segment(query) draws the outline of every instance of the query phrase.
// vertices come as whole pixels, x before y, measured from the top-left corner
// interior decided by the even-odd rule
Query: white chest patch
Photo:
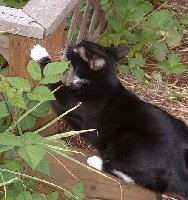
[[[122,178],[125,182],[134,184],[134,180],[125,174],[120,171],[114,169],[112,172],[112,173],[116,175],[120,178]]]
[[[73,81],[71,81],[73,85],[77,87],[81,87],[81,85],[89,82],[89,80],[85,79],[81,79],[81,78],[75,75],[72,80]]]
[[[102,171],[102,168],[103,162],[101,158],[97,156],[91,156],[93,157],[89,157],[87,160],[88,165],[92,167],[101,171]]]
[[[50,57],[46,49],[40,45],[38,44],[34,46],[33,47],[31,50],[31,55],[30,55],[33,60],[37,62],[38,61],[45,57]]]

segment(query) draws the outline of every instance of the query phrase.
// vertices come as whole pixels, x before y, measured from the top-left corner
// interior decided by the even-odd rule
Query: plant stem
[[[50,186],[53,187],[60,189],[60,190],[68,193],[73,196],[77,199],[78,199],[77,197],[72,194],[72,193],[60,186],[53,183],[47,181],[43,179],[38,178],[33,176],[30,176],[30,175],[17,172],[6,169],[4,169],[0,168],[0,171],[5,172],[6,172],[17,175],[23,177],[28,178],[34,180],[38,182],[40,182]]]
[[[71,112],[78,108],[81,104],[81,102],[79,103],[74,107],[70,109],[56,118],[50,122],[39,129],[34,132],[35,133],[41,132],[42,131],[53,124],[58,121],[66,115]]]

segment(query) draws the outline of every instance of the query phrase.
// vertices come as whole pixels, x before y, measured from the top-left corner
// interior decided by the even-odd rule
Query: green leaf
[[[142,58],[133,58],[129,60],[128,63],[129,67],[134,68],[132,67],[140,66],[144,66],[145,64],[145,60]]]
[[[132,7],[128,9],[127,10],[124,15],[126,18],[126,20],[132,21],[137,20],[141,20],[142,18],[143,17],[150,12],[153,8],[152,4],[146,1],[138,1],[135,6],[133,11],[133,7]]]
[[[31,77],[35,80],[41,81],[39,80],[41,80],[41,74],[42,76],[41,71],[41,69],[38,63],[32,60],[30,61],[29,62],[27,66],[27,70]]]
[[[153,45],[153,52],[156,60],[159,61],[165,60],[166,56],[168,50],[166,45],[164,41],[160,42],[158,42]]]
[[[6,78],[0,75],[0,80],[1,78],[0,85],[0,92],[8,92],[10,88],[9,82],[8,82]]]
[[[178,64],[174,66],[173,67],[173,73],[178,74],[180,74],[186,71],[186,66],[182,64]]]
[[[47,158],[46,160],[45,156],[39,163],[35,169],[36,170],[45,174],[49,175],[49,170],[50,172],[49,166],[49,162]]]
[[[122,34],[121,35],[121,40],[123,38],[128,41],[133,42],[139,42],[139,38],[138,35],[134,34],[127,30],[123,30]]]
[[[3,168],[13,171],[17,171],[21,169],[22,167],[22,165],[19,161],[15,160],[6,160],[4,164],[3,163]]]
[[[44,147],[37,145],[25,145],[24,147],[20,147],[18,150],[18,153],[32,169],[36,169],[37,166],[41,161],[46,153],[46,151]]]
[[[159,64],[160,69],[164,71],[165,73],[170,74],[171,74],[171,68],[170,64],[164,61],[161,61]]]
[[[31,114],[37,117],[42,117],[47,115],[51,113],[52,107],[51,109],[51,104],[48,102],[44,102],[40,105],[33,111],[32,112]],[[28,108],[29,109],[33,108],[37,103],[38,105],[38,101],[33,101],[29,103]]]
[[[47,200],[58,200],[58,192],[53,192],[47,196]]]
[[[188,25],[188,14],[186,14],[181,21],[183,24]]]
[[[34,89],[31,93],[27,94],[30,99],[32,100],[36,100],[40,102],[52,100],[55,100],[55,97],[51,91],[45,86],[38,86],[38,87]]]
[[[0,6],[6,6],[7,5],[5,1],[4,0],[0,0]]]
[[[26,104],[22,95],[22,94],[19,93],[13,90],[9,90],[9,93],[7,94],[8,98],[8,102],[13,106],[20,108],[26,108]]]
[[[9,113],[5,102],[3,101],[1,101],[0,104],[0,118],[3,118],[9,116]]]
[[[180,32],[179,32],[176,30],[172,30],[167,32],[166,33],[166,42],[169,47],[173,47],[178,45],[181,41],[182,40],[182,36],[181,36]]]
[[[110,1],[106,0],[101,0],[100,3],[100,5],[104,5],[108,3]]]
[[[28,114],[19,124],[21,129],[23,130],[32,128],[34,125],[36,120],[34,116],[32,114]]]
[[[28,1],[20,1],[18,2],[14,0],[5,0],[6,4],[6,6],[20,9],[21,7],[22,9],[24,5],[25,6],[27,2]]]
[[[55,74],[51,74],[53,75],[48,75],[48,76],[43,78],[41,82],[41,84],[49,84],[56,83],[63,79],[61,75]]]
[[[4,156],[6,159],[13,160],[17,158],[16,156],[17,156],[15,151],[13,147],[14,146],[6,146],[10,148],[5,152]]]
[[[100,3],[102,10],[106,12],[107,11],[110,9],[111,5],[111,3],[107,0],[101,0]]]
[[[55,62],[47,64],[43,71],[44,76],[47,77],[53,75],[55,75],[63,73],[67,70],[69,62]]]
[[[22,146],[22,141],[20,137],[19,136],[15,136],[15,135],[9,132],[5,132],[5,133],[0,134],[0,144],[4,145],[15,146]]]
[[[84,193],[84,186],[82,182],[81,182],[77,184],[76,184],[72,187],[72,191],[74,195],[79,199],[77,200],[83,200],[85,196]]]
[[[32,192],[31,196],[32,194],[32,199],[35,200],[47,200],[47,197],[43,195],[38,193],[39,192],[33,192],[35,193]]]
[[[33,145],[31,144],[36,145],[36,144],[40,145],[46,141],[46,139],[40,135],[36,133],[32,132],[26,132],[20,136],[21,140],[23,145]]]
[[[125,6],[125,0],[115,0],[113,5],[114,9],[118,15],[119,15],[123,14],[127,6],[126,4]]]
[[[141,80],[144,78],[144,71],[142,69],[138,68],[135,68],[131,69],[131,71],[134,75],[136,79]]]
[[[159,63],[159,67],[167,74],[171,74],[175,73],[176,74],[180,74],[186,71],[186,67],[182,64],[179,63],[179,59],[178,55],[173,54],[169,54],[171,55],[168,55],[168,62],[164,62],[164,61]]]
[[[25,91],[30,92],[31,90],[31,85],[29,81],[23,78],[19,77],[7,77],[7,79],[11,85],[17,89],[22,90],[20,91]]]
[[[108,16],[107,20],[108,22],[108,24],[110,27],[111,28],[115,31],[116,31],[117,34],[122,28],[119,20],[114,16]]]
[[[162,10],[155,12],[150,18],[149,20],[150,24],[151,24],[156,27],[157,27],[161,30],[170,30],[176,28],[178,24],[176,20],[172,18],[172,17],[169,11],[167,10]]]
[[[27,191],[22,191],[16,198],[16,200],[33,200],[32,195]]]
[[[171,67],[172,67],[178,64],[179,63],[179,59],[178,55],[174,54],[169,54],[168,57],[168,61]]]
[[[126,74],[130,72],[130,68],[126,65],[120,65],[119,68],[119,72],[122,74]]]
[[[14,147],[12,146],[8,146],[0,145],[0,153],[5,152],[6,152],[10,149]]]
[[[13,174],[6,172],[1,172],[3,177],[3,180],[1,176],[0,177],[0,187],[4,186],[4,181],[5,183],[11,181],[9,182],[18,181],[18,177],[17,179],[16,176]],[[3,166],[0,166],[0,168],[3,168]]]

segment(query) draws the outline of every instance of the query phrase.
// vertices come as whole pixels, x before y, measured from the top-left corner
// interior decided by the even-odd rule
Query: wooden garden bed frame
[[[93,40],[97,37],[99,37],[104,28],[106,23],[105,18],[105,14],[100,8],[100,0],[87,0],[86,7],[84,13],[81,12],[81,0],[30,0],[23,9],[18,9],[0,6],[0,31],[7,31],[8,33],[0,36],[0,52],[6,59],[9,63],[9,67],[6,73],[9,76],[21,76],[31,81],[34,87],[35,83],[27,73],[26,66],[30,58],[30,50],[33,46],[38,43],[47,48],[48,52],[54,52],[59,51],[63,47],[67,47],[73,37],[76,26],[79,30],[77,38],[77,43],[83,39]],[[117,183],[105,178],[74,163],[61,158],[59,158],[75,175],[80,180],[84,182],[86,186],[86,199],[98,199],[115,200],[120,199],[120,191],[119,186]],[[123,200],[159,200],[161,196],[137,186],[130,186],[117,179],[121,183],[123,191]],[[52,181],[64,187],[66,186],[70,187],[75,181],[70,174],[65,174],[63,166],[52,158],[49,158],[51,169],[50,181]],[[42,118],[37,122],[36,128],[52,120],[56,116],[53,114],[48,117]],[[50,128],[43,134],[48,135],[52,133],[56,133],[58,129],[58,125],[56,124]],[[70,26],[67,35],[65,30],[66,18],[71,15],[72,16]],[[94,152],[84,151],[87,157],[91,156]],[[58,60],[56,56],[52,54],[52,60]],[[84,163],[83,158],[77,158],[78,154],[75,159],[81,159]]]

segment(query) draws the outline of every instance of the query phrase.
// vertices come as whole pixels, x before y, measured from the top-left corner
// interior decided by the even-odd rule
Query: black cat
[[[81,106],[76,110],[68,115],[66,118],[76,130],[94,128],[99,132],[87,133],[83,136],[99,150],[101,158],[95,156],[88,158],[88,164],[98,169],[118,176],[129,182],[134,182],[155,191],[177,193],[188,198],[188,127],[184,123],[157,107],[143,101],[137,96],[122,86],[117,77],[116,68],[116,62],[128,53],[128,49],[123,47],[112,48],[110,47],[103,47],[94,43],[83,40],[80,44],[68,46],[67,57],[71,62],[74,69],[74,74],[69,85],[61,87],[55,94],[57,101],[53,103],[54,108],[58,114],[62,113],[76,105],[78,102],[82,102]],[[32,49],[31,56],[35,60],[43,67],[51,60],[45,49],[37,45]],[[64,83],[60,82],[48,86],[53,90]]]

